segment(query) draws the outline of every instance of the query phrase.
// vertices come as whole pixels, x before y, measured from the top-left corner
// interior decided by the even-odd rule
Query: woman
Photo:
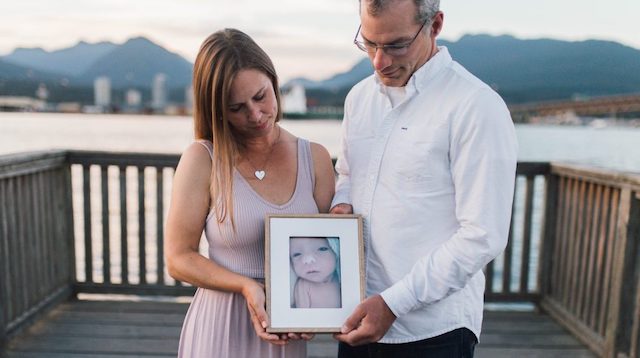
[[[196,142],[190,145],[183,154],[174,177],[172,197],[167,222],[165,249],[168,269],[172,277],[198,287],[184,322],[180,340],[179,357],[306,357],[306,340],[313,336],[293,333],[277,335],[266,333],[268,318],[265,311],[264,274],[264,214],[269,213],[310,213],[327,212],[334,192],[334,176],[329,154],[322,146],[296,137],[278,125],[282,116],[277,78],[272,62],[263,50],[247,35],[237,30],[226,29],[215,33],[203,42],[194,65],[194,122]],[[198,253],[199,242],[203,229],[209,244],[209,259]]]

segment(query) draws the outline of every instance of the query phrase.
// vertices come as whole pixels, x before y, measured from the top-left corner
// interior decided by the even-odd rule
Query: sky
[[[357,0],[102,0],[2,0],[0,7],[0,56],[11,53],[16,47],[40,47],[50,51],[72,46],[81,40],[92,43],[102,41],[121,43],[132,37],[143,36],[193,62],[202,41],[210,34],[221,28],[234,27],[248,33],[272,58],[283,83],[292,78],[301,77],[319,80],[348,69],[365,56],[351,43],[359,22]],[[507,0],[441,0],[441,9],[445,15],[444,28],[440,38],[456,42],[464,34],[508,34],[523,39],[548,38],[575,41],[589,39],[612,40],[640,50],[640,25],[637,20],[640,10],[640,0],[539,0],[535,1]]]

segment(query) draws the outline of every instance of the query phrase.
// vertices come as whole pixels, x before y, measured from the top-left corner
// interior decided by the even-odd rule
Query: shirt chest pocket
[[[410,140],[399,140],[392,151],[387,163],[389,171],[392,175],[393,181],[401,190],[405,188],[417,192],[439,192],[451,188],[451,178],[448,151],[448,146],[444,143],[438,141]]]

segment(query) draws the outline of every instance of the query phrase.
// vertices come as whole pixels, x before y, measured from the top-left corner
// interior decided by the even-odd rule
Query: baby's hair
[[[329,246],[334,253],[336,257],[336,261],[335,270],[338,281],[339,282],[341,282],[340,265],[340,247],[339,238],[335,237],[326,237],[327,243],[328,241]]]

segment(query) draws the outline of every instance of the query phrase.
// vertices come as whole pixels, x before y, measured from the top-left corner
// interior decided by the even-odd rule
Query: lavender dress
[[[312,159],[309,142],[303,139],[298,139],[298,167],[295,191],[289,201],[282,205],[275,205],[265,200],[256,193],[238,171],[234,171],[233,178],[234,213],[238,235],[233,235],[229,221],[218,226],[213,211],[206,218],[205,233],[209,246],[209,257],[217,263],[234,272],[260,280],[264,280],[264,217],[266,213],[303,213],[308,214],[319,213],[313,196],[314,180]],[[302,341],[291,342],[284,346],[277,346],[261,340],[255,333],[247,307],[246,301],[241,294],[198,288],[185,318],[181,333],[178,356],[198,358],[214,357],[225,358],[260,357],[306,357],[306,342]],[[212,156],[211,143],[207,141],[198,141],[208,149]]]

